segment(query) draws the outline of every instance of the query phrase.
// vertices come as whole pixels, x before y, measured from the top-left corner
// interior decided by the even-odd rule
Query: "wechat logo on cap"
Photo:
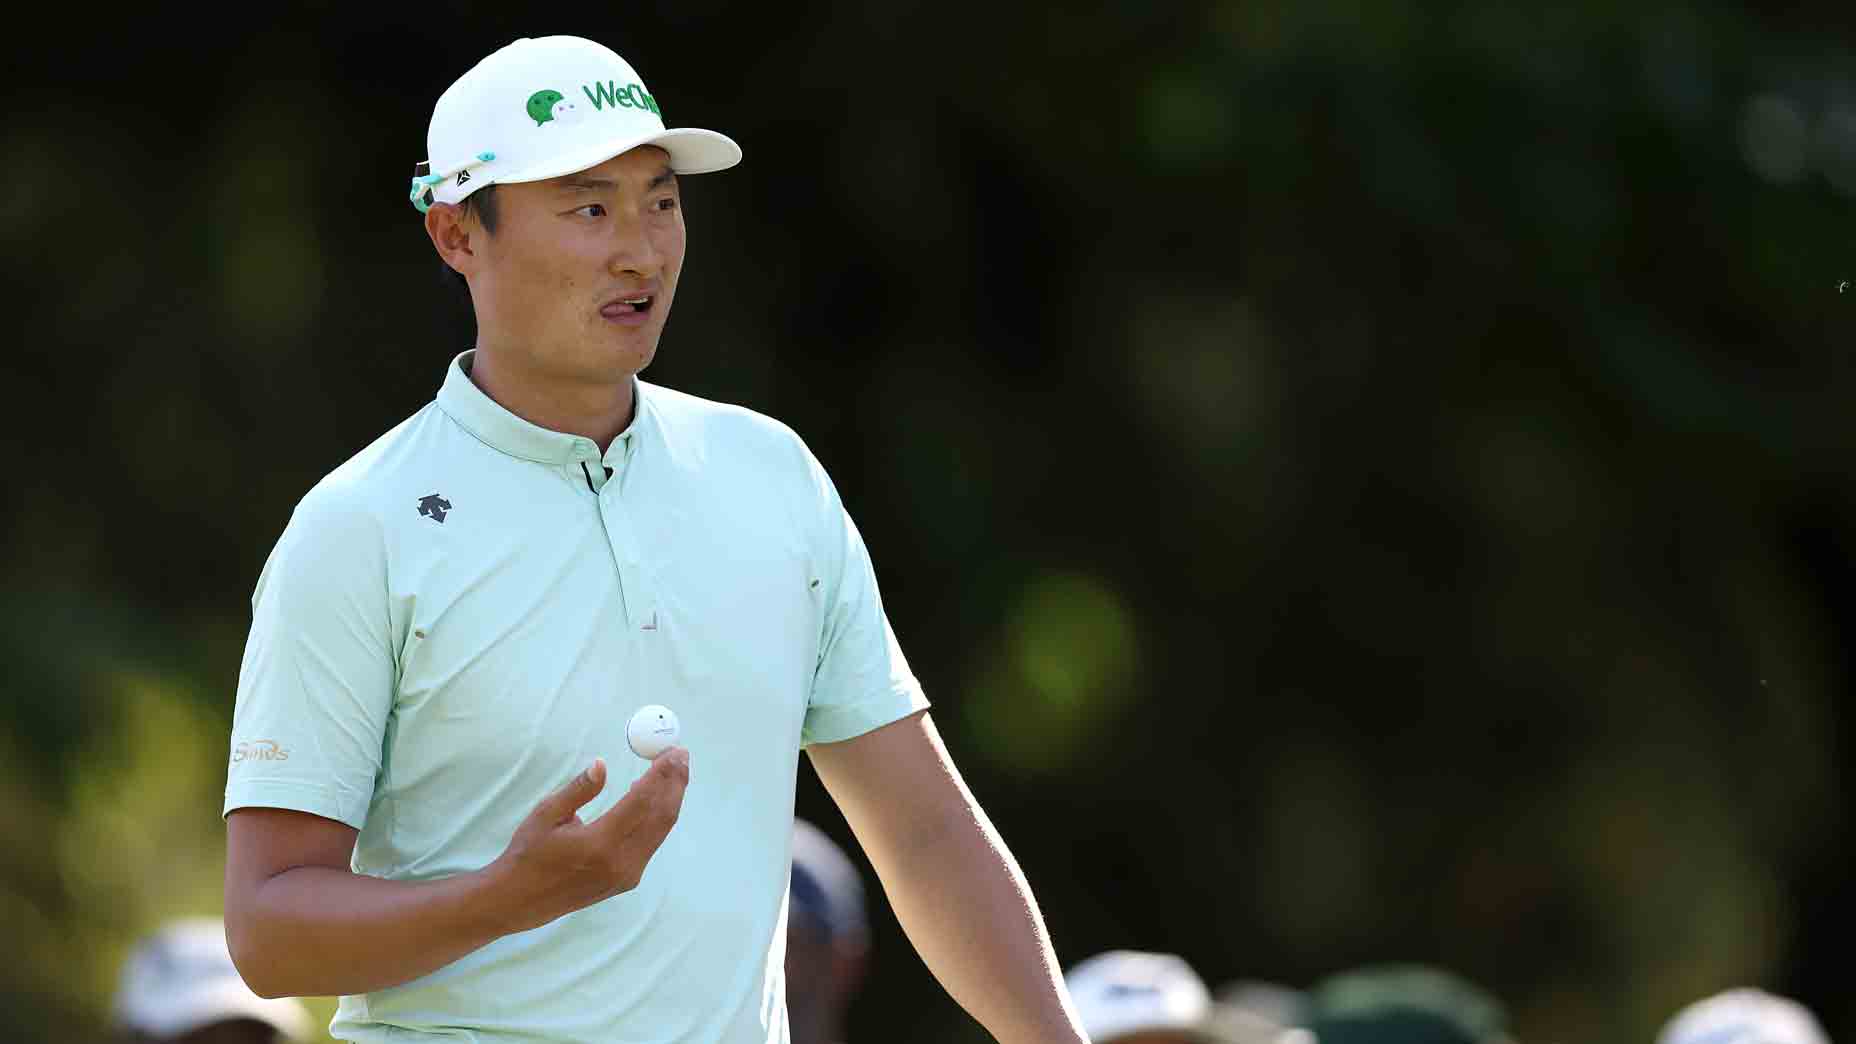
[[[526,103],[526,111],[529,117],[535,120],[538,128],[549,122],[576,123],[585,115],[575,104],[559,92],[551,89],[543,89],[531,94]]]

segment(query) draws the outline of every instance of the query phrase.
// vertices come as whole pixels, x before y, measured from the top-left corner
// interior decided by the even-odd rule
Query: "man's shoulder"
[[[299,501],[295,516],[315,518],[320,521],[351,520],[377,516],[383,502],[401,492],[400,475],[421,456],[437,448],[433,437],[446,418],[435,402],[429,404],[381,435],[322,477]]]
[[[732,430],[761,432],[776,439],[797,441],[798,437],[788,425],[778,419],[744,406],[705,398],[664,386],[640,381],[647,399],[663,421],[680,428],[698,428],[718,426]]]
[[[668,442],[699,451],[706,457],[718,450],[748,453],[757,456],[769,454],[778,459],[802,464],[810,455],[800,436],[787,424],[773,417],[744,406],[712,400],[659,385],[640,382]]]

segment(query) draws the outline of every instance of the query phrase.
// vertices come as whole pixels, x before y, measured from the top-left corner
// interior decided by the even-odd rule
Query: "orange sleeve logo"
[[[246,761],[283,761],[289,759],[289,752],[275,741],[268,740],[242,741],[237,744],[232,753],[230,761],[234,764]]]

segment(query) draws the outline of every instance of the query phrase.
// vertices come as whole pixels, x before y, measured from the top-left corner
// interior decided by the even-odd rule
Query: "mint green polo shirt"
[[[493,943],[421,979],[342,1002],[330,1031],[348,1041],[596,1041],[605,1044],[773,1044],[787,1041],[783,961],[796,765],[803,745],[849,739],[928,706],[887,622],[867,550],[824,470],[791,429],[757,413],[636,381],[636,419],[602,454],[591,440],[535,427],[498,406],[468,379],[469,351],[454,360],[436,400],[327,476],[303,498],[260,575],[238,689],[225,808],[272,807],[315,813],[357,828],[354,872],[404,881],[444,877],[488,865],[541,798],[601,755],[611,768],[605,791],[581,814],[590,819],[609,808],[648,764],[628,751],[624,728],[637,707],[660,702],[679,714],[693,774],[679,821],[633,891]]]

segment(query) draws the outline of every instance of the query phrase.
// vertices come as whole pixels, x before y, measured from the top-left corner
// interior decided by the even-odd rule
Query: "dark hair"
[[[494,235],[499,221],[499,206],[495,184],[490,184],[477,191],[460,202],[460,220],[468,219],[474,213],[487,235]],[[441,270],[468,298],[468,284],[463,275],[452,268],[441,259]]]

